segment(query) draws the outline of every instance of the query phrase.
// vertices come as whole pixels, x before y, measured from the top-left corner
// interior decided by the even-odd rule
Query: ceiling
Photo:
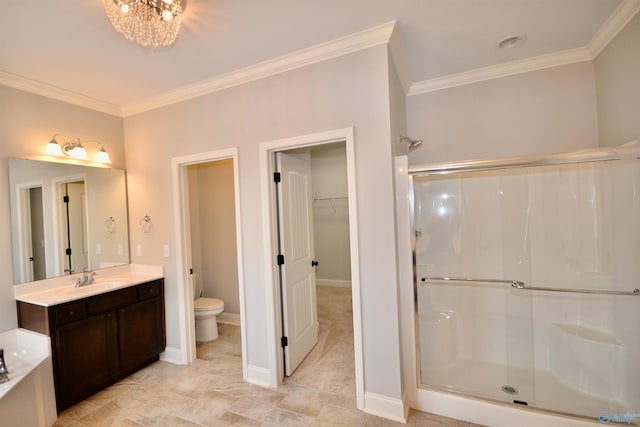
[[[408,80],[414,84],[482,68],[587,46],[619,6],[639,0],[316,0],[183,0],[185,10],[181,32],[174,46],[158,49],[144,48],[126,40],[112,28],[104,11],[103,0],[3,0],[0,18],[0,69],[7,75],[14,75],[118,106],[126,106],[272,59],[390,22],[396,21],[404,49]],[[500,49],[496,46],[503,38],[522,34],[526,41],[513,49]]]

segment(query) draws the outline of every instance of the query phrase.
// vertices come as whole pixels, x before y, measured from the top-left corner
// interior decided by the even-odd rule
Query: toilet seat
[[[224,308],[224,303],[222,300],[215,298],[210,298],[202,297],[194,300],[194,311],[206,311],[215,310],[219,309]]]

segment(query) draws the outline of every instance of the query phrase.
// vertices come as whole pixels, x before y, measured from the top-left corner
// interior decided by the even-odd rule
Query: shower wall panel
[[[640,324],[640,296],[537,291],[514,289],[509,284],[514,280],[532,286],[590,291],[613,290],[628,292],[639,286],[640,268],[640,160],[617,160],[585,163],[414,176],[414,215],[421,371],[421,381],[427,385],[562,412],[592,417],[603,411],[633,411],[640,407],[640,370],[633,361],[640,358],[640,339],[635,326]]]

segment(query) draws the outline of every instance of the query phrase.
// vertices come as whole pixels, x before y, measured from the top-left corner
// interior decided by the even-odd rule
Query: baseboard
[[[182,365],[186,364],[183,358],[183,353],[179,348],[171,347],[167,346],[164,351],[160,355],[160,360],[175,364],[178,364]]]
[[[334,287],[347,288],[351,288],[351,281],[349,280],[343,280],[323,279],[316,279],[316,285],[319,286],[327,286]]]
[[[222,312],[217,318],[217,322],[219,323],[232,324],[230,325],[240,326],[240,315],[235,313],[230,313]]]
[[[396,399],[369,392],[364,392],[364,398],[365,404],[363,410],[364,412],[398,422],[403,423],[407,422],[408,409],[402,399]]]
[[[269,387],[271,382],[271,374],[270,370],[265,368],[259,367],[252,365],[247,365],[247,375],[246,382],[250,383],[265,387]]]

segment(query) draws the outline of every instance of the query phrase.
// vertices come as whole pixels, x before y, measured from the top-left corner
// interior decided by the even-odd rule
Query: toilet
[[[202,342],[206,342],[218,339],[217,316],[224,311],[224,301],[214,298],[199,297],[194,301],[195,323],[196,341]]]

